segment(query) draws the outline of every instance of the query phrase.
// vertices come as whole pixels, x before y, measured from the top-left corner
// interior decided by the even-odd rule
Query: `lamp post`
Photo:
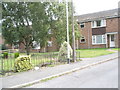
[[[75,49],[76,51],[75,42],[75,38],[74,25],[74,11],[73,0],[72,0],[71,4],[72,2],[72,40],[73,44],[72,42],[73,50],[73,61],[76,62],[76,56]]]
[[[67,60],[69,65],[70,61],[70,56],[69,43],[69,28],[68,24],[69,26],[68,19],[68,1],[66,0],[66,15],[67,27]]]

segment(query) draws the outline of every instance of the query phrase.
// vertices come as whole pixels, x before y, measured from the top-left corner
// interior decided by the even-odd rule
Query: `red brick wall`
[[[120,49],[120,17],[118,20],[118,46]]]
[[[92,45],[91,48],[106,48],[106,44],[99,44],[97,45]]]
[[[120,19],[116,18],[110,18],[112,19],[107,19],[106,24],[107,25],[106,28],[106,33],[111,32],[118,32],[119,30],[118,25],[119,27],[118,23],[119,24],[118,22]],[[119,39],[120,40],[119,38],[118,40],[118,33],[116,34],[115,35],[115,47],[118,47],[118,41]]]
[[[0,36],[0,44],[3,44],[4,42],[2,38],[2,36]]]
[[[99,45],[101,44],[96,45],[92,45],[92,33],[91,22],[87,22],[86,21],[85,26],[84,28],[80,28],[80,25],[79,26],[79,27],[78,27],[80,31],[82,36],[85,36],[86,40],[86,42],[84,43],[80,43],[80,40],[79,43],[79,48],[83,49],[86,48],[105,48],[106,46],[106,44],[103,44]],[[113,18],[111,19],[107,19],[106,22],[106,33],[111,32],[118,32],[118,18]],[[115,35],[115,47],[118,47],[118,35]],[[119,39],[119,44],[120,42],[120,37]],[[99,31],[99,28],[98,29]]]
[[[81,36],[84,36],[86,40],[86,42],[84,43],[80,43],[80,39],[79,42],[79,48],[82,49],[91,48],[92,39],[91,41],[92,35],[91,22],[87,22],[86,21],[85,26],[84,28],[80,28],[80,24],[79,27]]]
[[[50,40],[52,41],[52,46],[50,47],[47,46],[46,48],[48,53],[49,52],[58,51],[59,49],[59,48],[54,37],[53,36]]]
[[[107,19],[106,22],[106,32],[118,32],[118,18],[110,18],[112,19]]]
[[[84,43],[80,43],[80,40],[79,43],[79,48],[82,49],[95,48],[105,48],[106,46],[107,45],[103,44],[92,45],[92,33],[91,22],[87,22],[86,21],[85,26],[82,30],[80,27],[79,25],[79,27],[80,31],[83,36],[85,36],[86,40],[86,42]]]

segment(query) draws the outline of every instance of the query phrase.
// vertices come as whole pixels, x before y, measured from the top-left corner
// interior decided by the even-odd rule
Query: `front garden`
[[[106,48],[97,48],[93,49],[84,49],[78,50],[76,51],[80,51],[80,57],[83,58],[90,58],[100,56],[114,53],[114,51],[108,51],[108,49]],[[117,50],[117,49],[116,48],[116,50]]]
[[[68,62],[59,62],[58,57],[58,52],[48,52],[46,53],[31,53],[31,61],[30,61],[33,67],[37,67],[35,66],[39,67],[52,66],[60,64],[64,64]],[[76,50],[76,57],[77,61],[80,61],[82,57],[83,58],[90,58],[100,56],[115,53],[112,51],[107,51],[109,50],[104,48],[102,49],[86,49]],[[2,73],[7,73],[11,72],[9,73],[13,72],[11,73],[15,72],[15,69],[14,64],[16,60],[15,55],[14,53],[10,53],[9,52],[8,57],[7,59],[1,58],[1,67],[2,67],[1,69],[3,70],[0,70],[4,72]],[[20,53],[20,56],[23,55],[27,54],[25,53]]]

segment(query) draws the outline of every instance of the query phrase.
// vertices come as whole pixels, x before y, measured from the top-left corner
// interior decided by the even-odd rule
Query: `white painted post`
[[[68,1],[66,0],[66,15],[67,27],[67,43],[69,44],[69,27],[68,24],[69,26],[68,19]],[[69,46],[68,44],[67,47],[67,54],[68,62],[69,64],[70,56]]]

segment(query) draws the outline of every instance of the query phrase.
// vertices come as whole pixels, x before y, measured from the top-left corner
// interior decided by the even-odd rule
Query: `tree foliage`
[[[41,35],[46,35],[46,32],[48,31],[44,31],[42,30],[47,30],[45,26],[46,26],[45,23],[46,22],[45,11],[44,5],[41,3],[37,3],[21,2],[18,3],[16,2],[12,3],[3,3],[3,21],[4,19],[3,24],[3,35],[8,44],[22,43],[24,44],[27,54],[29,54],[29,51],[32,45],[33,41],[38,40],[36,41],[45,40],[43,36]],[[39,40],[38,38],[39,35]]]
[[[53,33],[52,33],[53,35],[51,36],[55,38],[58,45],[60,47],[63,42],[66,41],[67,41],[67,33],[66,26],[67,28],[66,21],[66,3],[60,3],[58,4],[57,2],[53,2],[50,7],[52,7],[48,9],[50,21],[50,27]],[[70,43],[72,46],[72,9],[71,2],[68,2],[68,7],[69,17],[68,15],[69,21],[69,29],[70,39]],[[74,24],[75,26],[75,38],[78,39],[80,34],[78,28],[76,21]]]
[[[66,8],[65,3],[49,2],[14,2],[12,3],[8,2],[4,2],[5,3],[2,3],[3,13],[2,17],[3,21],[3,26],[2,31],[3,29],[3,35],[6,41],[6,43],[13,44],[18,44],[23,43],[25,47],[27,55],[28,54],[29,54],[31,46],[32,48],[33,41],[36,41],[38,43],[40,43],[40,46],[41,48],[46,46],[47,45],[47,41],[52,37],[55,38],[56,42],[60,48],[61,42],[62,44],[65,40],[66,42]],[[71,43],[72,41],[72,28],[71,11],[71,3],[69,3],[69,24],[70,38]],[[52,34],[48,34],[48,30],[50,30],[51,28]],[[78,29],[75,29],[75,32],[78,33]]]

